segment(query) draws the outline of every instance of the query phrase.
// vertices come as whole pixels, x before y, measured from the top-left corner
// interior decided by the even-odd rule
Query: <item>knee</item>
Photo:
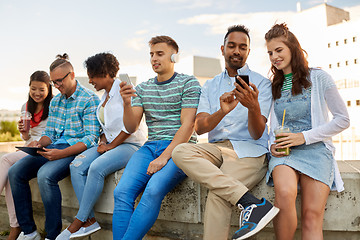
[[[190,150],[189,149],[190,144],[188,143],[183,143],[178,145],[177,145],[172,152],[172,158],[174,162],[179,167],[184,160],[184,153]]]
[[[323,215],[323,211],[320,209],[314,209],[305,207],[305,208],[302,209],[302,228],[307,229],[315,229],[320,228],[322,227]]]
[[[37,180],[39,187],[40,188],[44,186],[46,186],[51,185],[52,181],[53,183],[54,181],[51,177],[48,172],[43,170],[44,169],[40,169],[37,174]]]
[[[101,178],[105,178],[105,173],[101,170],[104,169],[104,166],[101,166],[101,164],[96,164],[96,162],[93,162],[90,166],[88,172],[88,176],[96,177],[97,179]]]
[[[13,165],[13,166],[9,168],[8,173],[8,177],[10,182],[13,182],[17,180],[19,176],[20,178],[21,176],[22,175],[17,173],[19,172],[16,165]]]
[[[0,160],[0,164],[3,166],[4,165],[11,165],[10,162],[9,158],[8,157],[9,154],[6,154],[2,156]]]
[[[144,203],[144,201],[157,202],[161,202],[167,193],[166,190],[163,189],[159,187],[162,184],[155,184],[157,185],[151,184],[153,185],[147,185],[141,198]]]
[[[83,175],[84,170],[83,169],[83,162],[82,160],[85,156],[81,154],[80,154],[70,163],[69,167],[70,169],[71,175]]]
[[[285,187],[281,187],[277,189],[276,188],[275,200],[276,206],[280,208],[281,209],[285,208],[289,206],[295,205],[295,204],[297,193],[296,189],[292,189]]]
[[[120,180],[120,181],[114,190],[113,195],[114,193],[114,204],[117,205],[118,203],[126,201],[129,195],[129,190],[127,186],[127,184]]]

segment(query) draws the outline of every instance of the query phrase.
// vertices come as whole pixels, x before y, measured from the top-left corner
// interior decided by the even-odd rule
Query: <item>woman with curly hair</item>
[[[71,179],[80,207],[75,219],[70,226],[61,233],[56,239],[62,240],[87,236],[101,229],[95,218],[93,208],[102,192],[104,184],[105,177],[125,167],[133,153],[139,149],[146,139],[145,127],[143,124],[134,134],[129,134],[125,128],[123,122],[123,101],[120,94],[120,81],[115,78],[119,68],[119,64],[115,56],[109,53],[99,53],[87,59],[84,64],[87,69],[90,84],[92,84],[97,91],[105,90],[100,103],[97,108],[96,115],[102,129],[99,144],[85,151],[77,156],[70,165]]]
[[[325,205],[331,189],[343,190],[343,183],[334,156],[334,147],[330,138],[349,127],[349,117],[344,103],[331,76],[321,69],[315,68],[309,68],[305,53],[294,34],[287,28],[286,24],[276,24],[266,33],[265,38],[268,52],[271,63],[273,104],[270,120],[270,133],[271,157],[266,178],[268,184],[275,186],[275,206],[280,208],[280,212],[274,219],[275,234],[278,240],[287,239],[293,239],[297,225],[297,217],[295,202],[299,185],[301,189],[301,213],[302,239],[323,239],[322,227]],[[277,134],[275,141],[274,129],[282,125],[283,120],[283,127],[289,128],[291,132]],[[290,154],[284,152],[282,148],[290,148]],[[328,110],[332,113],[333,118],[329,121]]]

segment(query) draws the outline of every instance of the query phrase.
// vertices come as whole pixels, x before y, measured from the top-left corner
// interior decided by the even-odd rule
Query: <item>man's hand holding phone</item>
[[[236,75],[235,77],[236,81],[234,84],[236,88],[235,87],[234,93],[236,97],[237,100],[245,107],[249,109],[252,109],[259,106],[258,97],[259,92],[255,85],[249,81],[249,76],[247,75]]]
[[[235,79],[237,84],[238,84],[243,88],[245,88],[244,85],[245,82],[249,87],[249,76],[247,75],[235,75]]]
[[[124,102],[124,105],[131,105],[131,97],[136,97],[136,90],[134,89],[128,74],[119,74],[119,77],[121,81],[120,86],[120,93]]]

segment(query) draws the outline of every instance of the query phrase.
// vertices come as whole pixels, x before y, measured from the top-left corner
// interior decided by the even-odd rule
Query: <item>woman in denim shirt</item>
[[[331,137],[341,132],[349,126],[349,117],[344,103],[339,94],[333,79],[325,72],[319,69],[310,69],[303,50],[293,33],[288,30],[286,24],[276,24],[266,33],[265,38],[269,56],[272,66],[272,90],[274,102],[272,107],[270,121],[270,131],[271,159],[269,163],[269,168],[266,178],[268,184],[275,186],[275,206],[281,209],[274,221],[274,226],[277,239],[293,239],[297,225],[297,218],[295,202],[298,191],[298,184],[301,188],[302,228],[302,239],[323,239],[322,229],[324,209],[331,188],[343,191],[343,184],[334,157],[334,147],[331,141]],[[289,128],[291,133],[280,133],[281,139],[274,140],[274,129],[282,124],[284,109],[286,110],[283,126]],[[290,146],[290,155],[276,150]],[[328,121],[328,108],[334,117]]]

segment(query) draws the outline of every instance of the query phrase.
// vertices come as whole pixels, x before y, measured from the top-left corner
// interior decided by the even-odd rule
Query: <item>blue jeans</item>
[[[151,176],[146,174],[150,162],[159,157],[171,141],[152,141],[144,144],[131,158],[117,186],[114,191],[113,235],[113,240],[126,239],[133,240],[142,239],[155,222],[160,210],[161,203],[166,194],[171,190],[186,177],[182,170],[177,167],[171,158],[168,162],[162,169]],[[134,211],[134,204],[135,200],[142,191],[144,191],[140,201]]]
[[[69,165],[75,156],[71,156],[61,159],[51,161],[41,156],[33,156],[29,155],[16,162],[9,170],[9,179],[14,200],[17,219],[22,230],[25,234],[29,234],[36,230],[36,226],[33,217],[31,194],[31,190],[29,184],[30,180],[37,177],[37,180],[41,196],[44,205],[46,218],[45,225],[45,229],[47,233],[47,238],[51,239],[55,239],[62,229],[61,212],[61,194],[58,182],[69,175]],[[52,144],[46,147],[52,149],[63,149],[69,147],[69,144]]]
[[[97,146],[90,148],[77,156],[70,165],[71,178],[73,187],[79,203],[80,207],[76,217],[80,221],[84,222],[89,218],[95,217],[94,216],[93,208],[103,190],[104,182],[105,177],[112,173],[125,167],[132,155],[138,150],[140,146],[129,143],[124,143],[102,154],[97,152]]]

